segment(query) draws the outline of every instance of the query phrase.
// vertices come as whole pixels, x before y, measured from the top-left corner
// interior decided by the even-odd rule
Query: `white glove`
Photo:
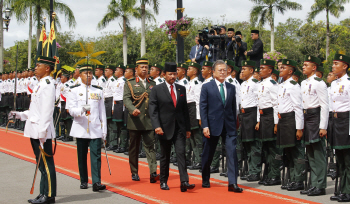
[[[91,107],[88,103],[87,105],[83,105],[82,108],[82,112],[90,111],[91,109]]]
[[[43,146],[46,141],[46,138],[39,138],[40,144],[43,150],[44,147]]]
[[[20,119],[20,116],[18,111],[10,111],[9,116],[8,114],[8,118],[10,118],[14,116],[17,118],[15,119]]]
[[[102,137],[103,136],[102,138],[105,143],[107,134],[103,133]]]

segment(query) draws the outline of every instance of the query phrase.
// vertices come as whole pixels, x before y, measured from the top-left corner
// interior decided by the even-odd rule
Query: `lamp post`
[[[4,28],[2,28],[8,32],[8,27],[11,19],[9,18],[11,14],[11,10],[8,8],[6,8],[4,12],[5,14],[5,18],[3,20],[5,24],[6,27]]]
[[[182,36],[180,35],[178,35],[177,38],[177,53],[176,57],[177,59],[177,63],[184,63],[184,40]],[[177,0],[177,20],[181,19],[183,17],[183,13],[184,9],[183,7],[182,0]]]
[[[2,10],[3,4],[3,0],[1,0],[0,3],[0,72],[3,72],[4,69],[3,68],[4,61],[3,58],[3,41],[4,43],[3,36],[3,30],[6,30],[8,33],[9,22],[10,24],[11,9],[7,8],[3,11]],[[3,13],[5,14],[5,17],[3,18],[2,12]],[[3,23],[3,21],[5,25],[5,29],[3,26],[4,26]]]

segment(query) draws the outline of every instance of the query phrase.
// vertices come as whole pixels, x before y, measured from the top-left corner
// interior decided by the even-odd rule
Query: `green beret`
[[[85,65],[81,65],[79,69],[79,71],[80,73],[84,71],[92,71],[93,69],[91,65],[87,64]]]
[[[255,67],[256,65],[255,61],[250,61],[242,60],[241,63],[242,67]]]
[[[53,58],[41,56],[38,56],[37,61],[37,63],[45,64],[47,65],[54,66],[56,62],[57,61]]]
[[[194,67],[198,70],[200,71],[201,69],[201,65],[197,63],[191,62],[189,66],[190,67]]]
[[[139,58],[138,60],[137,58],[136,65],[143,64],[147,64],[148,66],[149,63],[147,58]]]
[[[255,67],[254,72],[260,72],[260,68],[259,67]]]
[[[311,62],[316,64],[317,65],[321,65],[321,59],[319,59],[319,58],[308,55],[307,54],[304,58],[304,62]]]
[[[262,59],[260,61],[260,65],[264,65],[272,67],[275,67],[276,61],[272,60]]]
[[[120,68],[124,70],[127,68],[122,64],[121,63],[117,65],[117,68]]]
[[[96,67],[94,68],[104,70],[105,68],[105,66],[103,65],[96,65]]]
[[[296,71],[292,74],[297,76],[300,77],[301,77],[302,74],[297,68]]]
[[[278,77],[280,72],[278,70],[274,69],[273,68],[272,74],[276,75]]]
[[[62,69],[62,75],[68,78],[70,77],[70,72],[64,69]]]
[[[285,59],[282,60],[282,65],[286,65],[295,67],[296,69],[297,65],[297,62],[293,60]]]
[[[234,66],[234,71],[237,71],[237,73],[240,72],[240,68],[236,66]]]
[[[212,68],[214,63],[209,61],[204,61],[202,66],[205,67],[203,66],[210,67]]]
[[[335,54],[333,61],[341,61],[349,65],[350,65],[350,57],[349,57],[345,55],[339,54]]]
[[[113,65],[108,65],[104,67],[106,68],[104,69],[109,69],[113,70],[113,73],[115,71],[116,67]]]
[[[231,60],[225,60],[225,63],[229,66],[234,67],[235,66],[235,62]]]
[[[164,70],[164,68],[161,64],[157,63],[154,64],[150,67],[154,67],[160,70],[160,71]]]
[[[125,69],[135,69],[136,66],[132,64],[127,64]]]
[[[183,63],[178,63],[177,66],[177,68],[182,68],[187,70],[189,66]]]
[[[323,66],[318,66],[316,71],[318,71],[324,73],[324,69]]]

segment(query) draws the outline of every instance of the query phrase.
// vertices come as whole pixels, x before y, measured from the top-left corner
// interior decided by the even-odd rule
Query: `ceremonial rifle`
[[[16,59],[15,77],[14,95],[14,106],[13,111],[16,111],[16,97],[17,91],[16,93],[17,85],[17,73],[18,57],[18,45],[17,43]],[[15,118],[16,116],[14,115],[11,120],[10,117],[6,127],[6,134],[8,130],[8,128],[9,123],[15,123]]]

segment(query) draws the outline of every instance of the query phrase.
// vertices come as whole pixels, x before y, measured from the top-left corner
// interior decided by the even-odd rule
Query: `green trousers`
[[[243,145],[246,152],[247,152],[248,162],[248,170],[250,175],[257,175],[261,173],[261,159],[262,145],[261,141],[259,141],[255,140],[257,141],[243,142],[242,143]]]
[[[138,157],[141,139],[143,139],[143,144],[145,151],[149,168],[150,170],[150,174],[157,172],[157,165],[154,147],[155,141],[154,131],[152,130],[129,130],[130,141],[129,148],[129,163],[132,175],[133,174],[138,174]]]
[[[65,128],[65,130],[67,131],[67,135],[66,133],[65,135],[66,140],[67,138],[71,137],[70,134],[73,121],[72,118],[67,119],[63,120]]]
[[[220,155],[222,155],[222,137],[220,137],[217,145],[216,150],[214,154],[213,160],[211,164],[211,167],[214,168],[219,168],[220,164]]]
[[[324,188],[328,187],[327,186],[327,171],[326,150],[325,141],[323,138],[322,140],[315,143],[311,143],[308,145],[306,145],[306,151],[309,162],[309,163],[311,170],[311,187]]]
[[[40,143],[39,139],[33,139],[31,138],[30,140],[32,148],[36,158],[37,163],[38,162],[39,156],[40,153],[41,157],[39,165],[39,169],[41,173],[40,188],[40,194],[45,195],[49,197],[55,197],[57,194],[57,187],[56,174],[54,161],[53,157],[48,157],[41,153],[40,149],[39,150]],[[43,146],[45,151],[48,155],[52,155],[53,154],[52,149],[52,139],[48,139],[44,144]]]
[[[114,129],[114,133],[118,134],[117,135],[117,138],[119,138],[119,147],[123,148],[127,148],[128,146],[128,139],[127,130],[125,126],[124,127],[124,122],[116,122],[116,129]],[[118,139],[117,140],[118,142]]]
[[[305,161],[304,163],[305,155],[305,149],[306,148],[302,147],[301,141],[297,141],[295,146],[293,147],[284,148],[285,154],[289,162],[290,173],[290,177],[292,182],[301,182],[305,180],[305,176],[301,174],[305,169]]]
[[[339,171],[341,179],[340,188],[341,193],[348,194],[350,194],[350,149],[336,149],[335,152],[337,160],[337,161],[339,164]]]
[[[107,119],[107,140],[108,146],[114,147],[112,146],[118,146],[118,135],[116,129],[117,131],[117,126],[116,122],[112,121],[112,119]]]
[[[81,183],[88,182],[88,174],[87,161],[87,157],[89,146],[90,148],[90,153],[91,171],[92,183],[94,184],[98,182],[101,182],[101,138],[93,139],[87,139],[77,138],[77,149],[78,163],[80,178]]]
[[[280,160],[276,160],[276,156],[277,154],[280,155],[282,154],[282,150],[281,149],[277,147],[276,142],[275,140],[271,141],[268,141],[262,142],[262,153],[264,154],[266,161],[266,162],[268,165],[268,178],[280,178],[280,174],[281,174],[279,169],[282,165],[282,161]]]
[[[201,163],[201,156],[200,156],[202,152],[202,146],[203,146],[201,130],[202,129],[199,128],[191,130],[191,137],[189,138],[190,142],[191,145],[194,152],[195,160],[194,158],[194,163]]]

